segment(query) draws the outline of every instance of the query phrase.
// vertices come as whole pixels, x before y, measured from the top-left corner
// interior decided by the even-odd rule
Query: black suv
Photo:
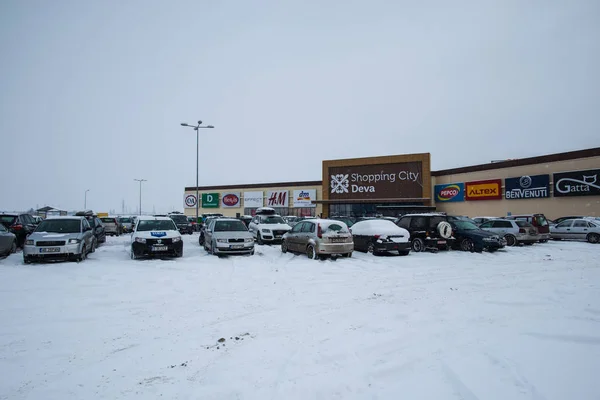
[[[85,217],[89,224],[96,239],[96,244],[105,243],[106,241],[106,233],[105,228],[102,222],[93,211],[88,210],[86,211],[81,211],[76,213],[76,216],[81,216]]]
[[[446,215],[440,214],[407,214],[400,217],[396,224],[410,232],[411,247],[414,252],[420,252],[426,250],[432,251],[447,250],[454,245],[451,226]]]
[[[24,213],[2,213],[0,216],[0,221],[6,228],[6,229],[15,234],[17,241],[17,246],[22,248],[27,236],[35,230],[36,224],[34,220],[30,214]]]
[[[172,213],[168,215],[175,223],[178,229],[181,234],[193,234],[194,228],[192,224],[188,219],[188,217],[181,213]]]

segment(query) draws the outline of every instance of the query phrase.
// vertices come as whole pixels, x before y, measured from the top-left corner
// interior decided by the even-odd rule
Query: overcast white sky
[[[339,1],[51,1],[5,0],[0,3],[0,160],[0,209],[22,209],[49,204],[71,210],[83,207],[85,189],[90,189],[87,206],[97,211],[121,210],[123,200],[132,211],[137,206],[139,185],[132,179],[144,177],[143,210],[183,210],[183,187],[195,185],[195,132],[178,124],[200,120],[217,128],[201,131],[200,185],[236,184],[321,179],[321,160],[328,159],[431,152],[433,170],[483,163],[496,159],[525,157],[600,146],[600,1]]]

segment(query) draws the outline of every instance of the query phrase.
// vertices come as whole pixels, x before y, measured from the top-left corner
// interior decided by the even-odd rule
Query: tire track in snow
[[[479,398],[473,393],[453,370],[446,364],[442,361],[442,368],[449,382],[454,389],[456,394],[463,400],[479,400]]]
[[[489,352],[483,352],[493,366],[501,370],[503,374],[508,375],[514,385],[520,389],[521,393],[528,395],[532,400],[547,400],[544,396],[540,394],[536,387],[519,371],[515,363],[505,358],[499,358],[493,355]]]

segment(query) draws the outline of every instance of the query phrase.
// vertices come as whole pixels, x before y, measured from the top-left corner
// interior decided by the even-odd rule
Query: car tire
[[[452,235],[452,229],[451,224],[446,221],[442,221],[437,225],[436,229],[440,237],[444,239],[449,239]]]
[[[410,252],[410,250],[405,250],[403,251],[399,251],[399,255],[402,256],[408,256]]]
[[[375,247],[373,242],[369,242],[366,252],[368,253],[375,254]]]
[[[342,257],[347,258],[351,258],[352,256],[352,252],[348,252],[350,253],[346,253],[342,254]]]
[[[260,233],[259,231],[257,234],[256,243],[259,245],[263,245],[264,243],[264,242]]]
[[[460,244],[460,247],[462,251],[467,251],[474,252],[474,244],[472,240],[468,238],[466,238],[462,240]]]
[[[81,252],[77,257],[77,262],[81,262],[85,260],[87,257],[87,249],[85,245],[82,248]]]
[[[27,257],[24,256],[23,259],[24,264],[31,264],[31,260]]]
[[[586,238],[589,243],[591,243],[596,244],[600,242],[600,235],[599,235],[596,233],[589,233]]]
[[[506,246],[507,246],[511,247],[516,245],[517,243],[518,245],[516,237],[513,235],[507,234],[509,235],[505,235],[504,237],[507,243]]]
[[[312,245],[308,245],[306,249],[306,253],[308,258],[311,259],[318,259],[318,258],[315,247]]]
[[[282,253],[287,253],[288,249],[288,248],[287,244],[285,240],[283,240],[281,244],[281,249]]]
[[[16,253],[17,249],[17,243],[15,239],[12,243],[10,250],[8,254],[11,254]]]
[[[412,242],[411,247],[414,252],[421,252],[425,249],[425,245],[424,241],[420,238],[414,238]]]
[[[545,243],[549,241],[546,239],[542,239],[538,241],[541,243]]]

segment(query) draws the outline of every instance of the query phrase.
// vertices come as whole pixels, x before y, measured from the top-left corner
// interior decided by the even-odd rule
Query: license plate
[[[168,249],[168,247],[164,245],[162,246],[152,246],[152,251],[167,251]]]
[[[345,241],[345,238],[331,238],[331,241],[335,243],[341,243]]]
[[[440,244],[446,244],[446,241],[444,240],[438,240],[437,243]]]
[[[282,238],[282,235],[275,235],[275,238]]]
[[[245,246],[241,245],[231,245],[231,248],[234,249],[241,249]]]
[[[60,247],[48,247],[46,248],[41,248],[40,251],[42,253],[55,253],[60,252]]]

